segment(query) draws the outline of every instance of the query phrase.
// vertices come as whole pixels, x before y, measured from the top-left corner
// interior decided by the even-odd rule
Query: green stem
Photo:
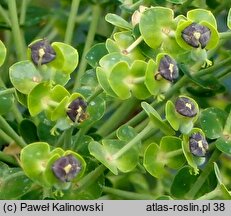
[[[5,132],[0,129],[0,138],[2,138],[2,140],[3,140],[8,144],[12,143],[13,139],[6,134]]]
[[[0,126],[5,133],[13,139],[16,143],[18,145],[23,148],[24,146],[25,148],[26,144],[24,140],[15,132],[7,122],[1,115],[0,117]]]
[[[96,181],[103,173],[106,169],[106,167],[105,166],[101,164],[100,166],[99,166],[94,170],[89,173],[83,178],[78,182],[78,190],[77,188],[76,192],[83,190],[87,187],[91,185],[92,183],[96,182]]]
[[[24,25],[26,17],[26,15],[27,5],[29,0],[22,0],[21,10],[20,14],[20,18],[19,21],[20,25]]]
[[[89,103],[90,102],[100,94],[103,92],[103,88],[102,90],[101,86],[97,86],[99,87],[96,87],[95,91],[92,95],[87,98],[87,103]]]
[[[53,16],[49,21],[44,27],[36,36],[37,37],[33,39],[36,40],[34,39],[44,38],[49,32],[53,31],[50,29],[53,29],[55,23],[58,18],[57,16]]]
[[[231,31],[226,31],[228,32],[223,32],[219,33],[220,40],[221,39],[231,39]]]
[[[0,13],[5,22],[10,26],[11,26],[11,22],[9,17],[7,13],[4,8],[0,5]]]
[[[74,91],[80,86],[80,82],[81,78],[85,72],[87,66],[87,62],[85,58],[85,57],[87,53],[91,47],[94,41],[94,39],[98,24],[98,21],[101,15],[101,7],[98,5],[94,5],[92,11],[92,21],[90,25],[84,48],[81,59],[79,68],[76,79],[74,84],[73,91]]]
[[[20,30],[18,18],[17,13],[18,15],[17,11],[16,0],[9,0],[8,3],[9,13],[12,25],[12,29],[14,40],[14,44],[16,49],[16,53],[18,58],[18,60],[22,60],[26,59],[25,45],[24,36],[23,38]]]
[[[10,88],[0,91],[0,96],[2,96],[15,93],[15,88]]]
[[[140,141],[141,141],[143,137],[151,131],[153,127],[151,123],[149,123],[145,128],[130,141],[122,148],[116,153],[113,155],[113,159],[115,160],[119,158],[120,157],[131,148]]]
[[[180,149],[169,152],[165,155],[167,159],[168,158],[169,158],[177,156],[183,154],[183,149],[182,148]]]
[[[16,104],[14,104],[12,108],[12,111],[17,122],[20,123],[23,119],[23,117],[21,113],[18,109]]]
[[[205,168],[200,175],[196,181],[186,195],[187,199],[194,199],[195,197],[195,196],[201,188],[207,179],[209,175],[213,169],[214,165],[213,162],[217,161],[217,160],[221,154],[221,152],[217,149],[215,149],[208,162]]]
[[[143,194],[132,192],[122,190],[108,187],[104,186],[103,188],[103,192],[117,196],[123,199],[134,200],[151,200],[155,199],[154,196],[147,194]]]
[[[65,129],[64,136],[64,141],[63,145],[61,145],[63,148],[67,150],[67,149],[71,149],[72,143],[72,139],[73,127],[70,128],[66,130]]]
[[[101,125],[97,132],[99,134],[103,137],[105,137],[108,133],[117,128],[126,117],[130,114],[133,109],[137,104],[137,100],[134,100],[134,98],[132,98],[122,103],[120,107],[115,111],[105,123]]]
[[[226,67],[221,69],[224,69],[220,72],[218,72],[220,73],[216,75],[216,78],[220,79],[225,78],[226,75],[230,74],[231,71],[231,67]]]
[[[68,20],[67,27],[65,34],[65,37],[64,42],[68,44],[71,44],[74,32],[75,22],[75,17],[76,17],[79,6],[80,0],[72,0],[71,8]]]
[[[13,157],[4,153],[5,152],[0,151],[0,161],[2,161],[9,164],[16,166],[18,166],[18,164],[17,160]]]
[[[135,48],[143,41],[143,37],[141,36],[139,36],[129,47],[122,51],[124,55],[125,53],[125,55],[128,54]]]

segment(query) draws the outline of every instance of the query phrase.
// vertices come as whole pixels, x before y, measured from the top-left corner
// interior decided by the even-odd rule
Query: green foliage
[[[12,0],[8,6],[15,2],[20,10],[16,11],[20,24],[7,14],[12,14],[12,8],[0,3],[1,22],[0,27],[4,36],[0,42],[0,146],[0,195],[1,199],[153,199],[230,199],[231,114],[230,109],[230,45],[231,13],[227,2],[174,0],[158,1],[110,1],[83,1],[76,7],[69,1],[52,1],[43,6],[38,0],[22,4]],[[228,26],[227,32],[219,32],[222,26]],[[220,14],[227,15],[226,19],[221,18]]]

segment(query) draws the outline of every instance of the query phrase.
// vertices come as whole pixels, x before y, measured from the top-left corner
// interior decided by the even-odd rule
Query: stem
[[[14,140],[16,144],[23,148],[24,147],[27,145],[23,139],[15,132],[7,122],[1,115],[0,118],[0,125],[3,131],[8,135]]]
[[[122,51],[122,53],[127,55],[128,54],[135,48],[143,41],[143,37],[141,36],[139,36],[128,48]]]
[[[51,29],[55,26],[54,25],[57,19],[57,16],[53,16],[49,21],[39,33],[34,40],[38,38],[44,38],[50,31],[51,33]]]
[[[101,15],[101,9],[99,5],[94,5],[92,11],[92,21],[90,25],[84,48],[82,55],[78,72],[74,85],[73,90],[74,92],[80,85],[80,80],[83,75],[85,71],[87,66],[87,62],[85,58],[85,57],[87,53],[91,47],[93,43],[94,39],[98,24],[98,21]]]
[[[27,5],[29,0],[22,0],[21,10],[20,14],[20,18],[19,21],[20,25],[24,25],[26,16]]]
[[[70,128],[66,130],[65,129],[64,136],[64,141],[63,145],[60,145],[65,149],[70,149],[72,145],[72,139],[73,127]]]
[[[8,136],[5,132],[0,129],[0,137],[8,144],[13,142],[11,141],[13,141],[11,137]]]
[[[18,15],[17,11],[16,0],[9,0],[8,3],[9,13],[12,24],[12,26],[11,24],[14,40],[14,44],[16,49],[16,53],[18,58],[18,60],[22,60],[26,59],[25,44],[24,38],[23,38],[21,33],[20,30],[18,18],[17,13]]]
[[[92,95],[87,98],[86,102],[89,103],[90,102],[100,94],[103,92],[103,88],[102,90],[101,86],[97,86],[99,87],[96,87],[95,91]]]
[[[122,148],[116,153],[113,155],[113,159],[115,160],[119,158],[121,156],[132,147],[134,147],[132,146],[138,143],[136,142],[139,142],[146,134],[150,132],[151,129],[152,131],[152,125],[150,122],[141,132],[130,141]]]
[[[217,149],[215,149],[208,162],[205,168],[200,175],[196,181],[186,195],[187,198],[190,199],[194,199],[195,196],[201,188],[207,179],[210,173],[213,169],[214,164],[212,163],[214,162],[218,159],[221,154],[221,152]]]
[[[12,111],[17,122],[20,123],[23,119],[22,115],[18,109],[15,103],[12,108]]]
[[[108,187],[104,186],[103,188],[103,192],[111,194],[118,196],[123,199],[134,200],[153,200],[154,198],[154,196],[147,194],[140,194],[133,192],[126,191],[118,189]]]
[[[219,33],[220,38],[221,40],[224,39],[231,39],[231,31],[226,31],[228,32],[223,32]]]
[[[79,6],[80,0],[72,0],[71,8],[68,20],[67,27],[66,29],[64,42],[68,44],[71,44],[74,32],[75,22],[75,17],[76,17]]]
[[[15,88],[10,88],[0,91],[0,96],[2,96],[15,93]]]
[[[183,154],[183,152],[182,147],[181,149],[175,150],[170,152],[165,155],[167,159],[168,158],[169,158],[177,156]]]
[[[11,22],[9,17],[7,13],[4,8],[0,5],[0,13],[5,22],[10,26],[11,26]]]
[[[94,170],[89,173],[83,178],[78,182],[78,188],[75,192],[80,191],[84,189],[93,183],[96,182],[96,181],[103,173],[106,169],[106,167],[105,166],[101,164],[100,166],[99,166]]]
[[[0,151],[0,161],[2,161],[9,164],[16,166],[18,166],[18,164],[17,160],[13,157],[4,153],[5,152]]]
[[[99,128],[97,132],[99,134],[103,137],[107,135],[108,133],[117,128],[126,117],[130,114],[133,109],[137,104],[137,100],[134,100],[132,97],[131,99],[124,102],[121,105],[110,117],[107,121],[103,124]]]

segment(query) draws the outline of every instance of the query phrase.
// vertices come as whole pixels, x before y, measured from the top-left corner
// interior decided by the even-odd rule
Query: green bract
[[[64,189],[70,186],[70,182],[63,182],[55,176],[52,170],[52,166],[54,162],[63,156],[70,155],[70,154],[74,157],[79,161],[81,165],[81,169],[77,176],[70,181],[74,182],[78,181],[80,177],[81,178],[84,173],[86,164],[84,160],[80,155],[75,152],[69,150],[65,151],[60,148],[56,148],[51,151],[49,144],[44,142],[37,142],[29,145],[22,149],[20,159],[22,167],[27,176],[34,181],[41,185],[46,187],[50,187],[54,186],[58,189]]]
[[[140,31],[143,38],[145,42],[146,43],[152,48],[159,48],[159,46],[163,43],[168,43],[169,38],[171,38],[175,28],[175,24],[173,18],[174,18],[174,14],[172,10],[168,8],[160,7],[154,7],[152,8],[146,9],[141,15],[139,26]]]
[[[4,62],[6,57],[6,48],[2,41],[0,39],[0,65],[1,67]]]
[[[167,168],[177,169],[181,167],[182,167],[185,162],[185,160],[181,147],[182,147],[181,143],[182,143],[181,139],[171,136],[166,136],[161,139],[160,146],[154,143],[150,144],[145,151],[144,156],[144,166],[148,172],[152,175],[157,178],[162,178],[167,175]]]

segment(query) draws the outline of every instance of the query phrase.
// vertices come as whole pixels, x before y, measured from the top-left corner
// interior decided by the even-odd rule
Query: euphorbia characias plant
[[[231,120],[229,96],[230,89],[224,78],[229,79],[231,57],[229,45],[223,46],[231,37],[231,11],[221,4],[220,10],[225,12],[227,31],[221,32],[217,30],[224,24],[214,6],[215,1],[207,1],[203,4],[189,1],[166,0],[159,5],[158,1],[130,1],[130,5],[123,1],[88,1],[78,4],[62,1],[57,6],[57,13],[45,19],[45,26],[33,38],[26,26],[35,26],[25,12],[32,7],[31,3],[21,5],[20,22],[4,13],[12,14],[12,8],[17,9],[15,0],[1,6],[6,29],[12,28],[12,36],[15,41],[18,33],[19,41],[15,47],[16,56],[10,53],[14,49],[7,39],[0,43],[0,55],[1,75],[9,71],[9,79],[5,75],[0,81],[0,142],[2,149],[0,153],[0,198],[7,199],[165,199],[230,199],[230,146]],[[65,15],[65,23],[56,23],[59,13]],[[90,28],[86,35],[86,25]]]

